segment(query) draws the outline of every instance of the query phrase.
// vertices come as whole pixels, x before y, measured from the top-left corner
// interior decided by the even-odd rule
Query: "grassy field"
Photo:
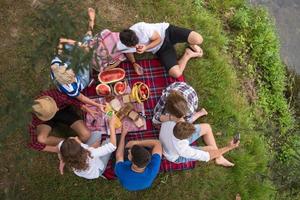
[[[1,114],[1,136],[0,199],[204,199],[221,200],[234,199],[237,193],[241,193],[242,199],[273,199],[275,194],[274,187],[267,177],[269,176],[268,162],[273,155],[268,149],[262,132],[256,129],[260,126],[256,114],[261,112],[259,105],[251,104],[241,76],[243,70],[237,70],[235,60],[235,52],[231,45],[232,39],[230,30],[226,26],[226,16],[230,15],[230,11],[245,4],[242,0],[225,1],[228,7],[227,12],[219,8],[225,5],[217,1],[185,0],[165,0],[154,1],[137,0],[125,1],[93,0],[81,1],[77,0],[57,1],[17,1],[13,3],[8,0],[0,1],[0,11],[1,26],[7,28],[0,30],[2,41],[0,52],[2,56],[0,63],[1,87],[0,100],[7,106],[15,109],[4,109],[5,113]],[[128,192],[121,188],[117,181],[107,181],[100,179],[91,181],[81,179],[68,171],[63,177],[57,172],[58,160],[56,155],[37,152],[26,148],[27,132],[25,125],[28,120],[28,110],[32,97],[41,91],[52,86],[49,76],[49,62],[53,54],[58,37],[63,36],[74,38],[80,38],[86,30],[86,7],[93,7],[97,9],[96,26],[96,32],[106,28],[117,31],[138,21],[155,22],[166,21],[179,26],[189,27],[200,33],[204,39],[203,47],[204,57],[200,59],[190,61],[185,72],[186,79],[196,90],[200,98],[200,106],[206,108],[209,113],[208,117],[201,120],[212,124],[214,132],[222,132],[222,136],[217,136],[217,141],[222,147],[238,130],[242,136],[241,148],[225,156],[236,163],[236,167],[229,169],[217,167],[212,163],[207,164],[201,163],[193,170],[159,174],[151,189],[139,192]],[[185,47],[179,44],[177,52],[182,53]]]

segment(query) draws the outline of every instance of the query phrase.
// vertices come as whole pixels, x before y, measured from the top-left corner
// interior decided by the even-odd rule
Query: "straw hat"
[[[72,69],[67,69],[67,66],[65,65],[60,66],[56,64],[53,64],[51,67],[51,69],[53,73],[56,80],[61,84],[70,84],[76,81],[75,76],[75,75]]]
[[[38,118],[43,121],[47,121],[54,117],[54,116],[59,109],[58,108],[55,101],[52,97],[48,96],[43,96],[34,101],[34,105],[32,107],[33,111]]]

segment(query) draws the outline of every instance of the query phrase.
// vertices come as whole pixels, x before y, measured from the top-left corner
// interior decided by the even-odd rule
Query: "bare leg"
[[[90,137],[90,132],[87,128],[83,122],[83,120],[77,120],[77,121],[73,123],[70,127],[75,131],[76,131],[78,135],[80,140],[84,142],[86,142]]]
[[[59,41],[59,43],[57,47],[58,51],[58,54],[61,54],[63,50],[63,44],[66,44],[74,46],[75,46],[77,42],[77,44],[82,47],[86,49],[86,47],[82,45],[79,45],[81,43],[77,41],[72,39],[64,38],[60,38]],[[88,8],[88,18],[89,16],[88,25],[88,30],[86,34],[88,35],[92,35],[92,31],[94,27],[95,21],[95,10],[92,8]]]
[[[88,18],[89,16],[88,25],[88,29],[87,34],[92,35],[93,27],[94,29],[95,19],[95,10],[92,8],[88,8]]]
[[[202,44],[203,40],[202,36],[198,33],[194,31],[193,31],[189,34],[188,38],[188,42],[190,46],[193,50],[193,51],[197,52],[201,54],[200,56],[201,58],[203,54],[203,50],[200,47],[199,45]]]
[[[53,136],[49,136],[50,133],[52,129],[51,127],[45,124],[40,124],[42,125],[38,125],[36,130],[37,132],[37,136],[38,142],[51,146],[56,146],[59,142],[63,140],[63,138],[61,138]]]
[[[178,61],[178,65],[173,66],[169,71],[169,75],[175,78],[177,78],[181,76],[186,66],[188,61],[192,58],[199,57],[201,54],[199,52],[195,52],[190,49],[187,48],[185,51],[184,55]]]
[[[218,149],[213,133],[210,125],[208,124],[200,124],[201,130],[201,134],[205,143],[208,146],[201,148],[204,150],[216,150]],[[223,165],[221,166],[229,167],[234,166],[234,164],[230,162],[222,156],[219,157],[215,159],[215,163],[218,165]]]

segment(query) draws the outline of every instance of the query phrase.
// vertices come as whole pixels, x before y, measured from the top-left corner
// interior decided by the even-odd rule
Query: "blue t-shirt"
[[[75,82],[74,82],[70,84],[61,84],[57,82],[57,87],[60,92],[64,93],[70,97],[75,97],[79,96],[80,92],[84,89],[82,83],[80,76],[77,75],[75,78]],[[62,63],[62,61],[57,57],[56,57],[51,61],[51,65],[56,64],[59,66],[62,66],[67,64]],[[51,70],[51,79],[54,80],[55,80],[55,77],[53,72]]]
[[[148,164],[143,173],[139,173],[132,171],[131,167],[132,163],[131,161],[125,161],[116,163],[115,169],[115,173],[117,176],[122,186],[126,189],[130,191],[134,191],[146,189],[150,187],[152,187],[151,186],[159,171],[161,160],[161,156],[158,154],[153,154],[151,158],[151,162]]]

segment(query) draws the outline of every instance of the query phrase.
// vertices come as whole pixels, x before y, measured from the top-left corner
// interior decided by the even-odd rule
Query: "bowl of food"
[[[137,82],[133,85],[131,93],[131,98],[135,100],[139,103],[140,103],[147,100],[148,99],[150,94],[150,90],[148,86],[145,83],[141,82]]]

